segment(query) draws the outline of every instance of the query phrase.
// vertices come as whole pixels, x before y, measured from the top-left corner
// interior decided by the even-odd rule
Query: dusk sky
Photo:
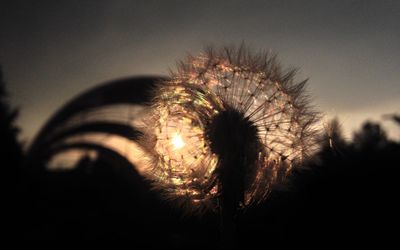
[[[197,54],[207,45],[212,44],[218,46],[245,43],[256,51],[262,49],[275,51],[283,65],[301,68],[297,79],[310,78],[308,89],[319,109],[329,117],[338,116],[348,136],[367,119],[380,120],[393,138],[400,139],[400,131],[392,121],[381,120],[382,114],[400,113],[400,1],[357,1],[353,0],[341,1],[189,1],[99,1],[70,0],[66,1],[0,1],[0,60],[12,105],[22,109],[17,123],[22,129],[21,140],[30,141],[48,118],[67,101],[82,92],[100,83],[124,77],[139,75],[167,75],[177,61],[184,58],[187,53]]]

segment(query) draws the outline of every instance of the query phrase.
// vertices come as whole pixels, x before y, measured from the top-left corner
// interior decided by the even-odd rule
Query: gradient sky
[[[133,75],[163,75],[188,53],[198,53],[207,45],[239,44],[244,40],[251,48],[271,50],[277,53],[283,65],[301,68],[298,79],[310,78],[308,88],[314,99],[315,104],[329,117],[338,116],[348,136],[366,119],[380,120],[382,114],[400,113],[400,1],[395,0],[357,1],[352,0],[340,1],[215,1],[91,1],[79,0],[57,1],[14,1],[0,2],[0,59],[12,105],[22,108],[18,124],[23,128],[22,139],[29,142],[48,118],[68,100],[85,90],[105,81]],[[400,139],[399,129],[389,121],[381,121],[392,137]]]

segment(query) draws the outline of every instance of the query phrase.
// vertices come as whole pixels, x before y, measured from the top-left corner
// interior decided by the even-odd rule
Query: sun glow
[[[174,148],[174,150],[179,150],[183,148],[186,144],[183,140],[180,134],[176,133],[178,134],[176,134],[172,137],[171,142]]]

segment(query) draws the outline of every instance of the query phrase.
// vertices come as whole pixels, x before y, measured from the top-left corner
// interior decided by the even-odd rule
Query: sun
[[[175,134],[174,134],[171,140],[171,144],[173,145],[173,149],[175,150],[179,150],[183,148],[186,144],[182,138],[183,137],[179,134],[177,133]]]

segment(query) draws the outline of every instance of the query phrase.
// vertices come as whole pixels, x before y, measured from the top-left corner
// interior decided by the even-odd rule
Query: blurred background
[[[159,196],[140,175],[141,156],[134,142],[140,134],[134,122],[146,113],[146,104],[151,98],[150,88],[158,81],[168,76],[170,69],[188,53],[197,54],[207,45],[240,44],[243,40],[251,48],[276,52],[284,66],[301,68],[297,80],[310,78],[308,88],[314,102],[326,115],[326,133],[315,159],[293,173],[286,186],[274,192],[266,203],[250,208],[238,218],[238,245],[244,247],[273,244],[279,245],[321,243],[367,243],[372,242],[397,244],[398,207],[397,203],[400,129],[400,73],[400,6],[399,1],[380,1],[112,1],[4,1],[0,2],[1,126],[1,143],[7,211],[4,215],[11,239],[40,240],[122,240],[158,248],[219,248],[219,218],[212,212],[201,217],[185,216],[170,204],[162,201]]]

